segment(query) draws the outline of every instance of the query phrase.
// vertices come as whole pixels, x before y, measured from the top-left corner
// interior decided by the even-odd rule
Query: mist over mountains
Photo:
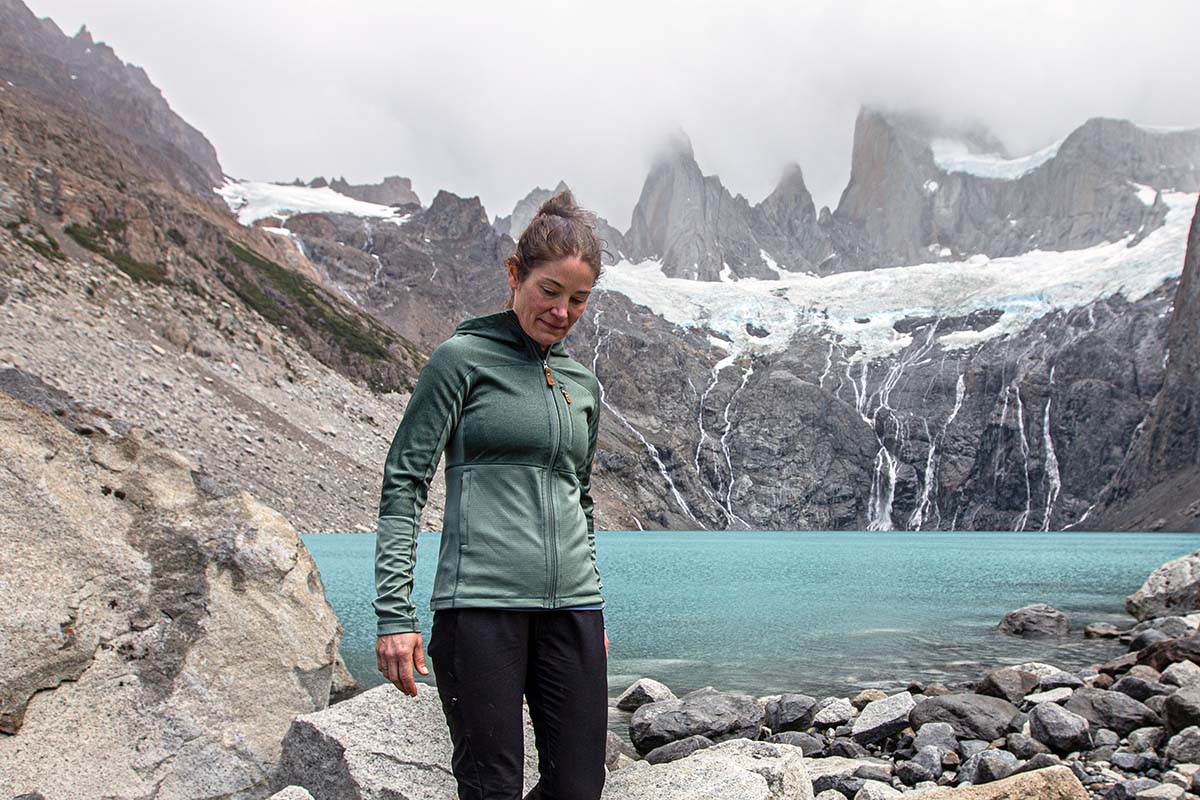
[[[1198,323],[1192,304],[1175,302],[1199,186],[1200,131],[1147,129],[1122,120],[1088,119],[1053,146],[1029,155],[1009,153],[981,126],[955,128],[913,113],[862,108],[854,124],[852,174],[835,208],[817,207],[800,164],[786,167],[776,189],[755,205],[704,170],[681,132],[660,151],[643,183],[628,230],[600,221],[599,232],[613,257],[567,349],[601,377],[605,414],[597,460],[601,528],[1045,529],[1103,526],[1194,529],[1200,514],[1187,503],[1137,505],[1144,489],[1167,473],[1184,483],[1195,480],[1195,441],[1188,436],[1188,368],[1179,364]],[[329,473],[363,499],[360,509],[302,496],[311,471],[256,474],[254,453],[241,453],[225,479],[305,507],[303,519],[316,528],[350,529],[370,523],[372,462],[401,410],[423,353],[435,347],[463,317],[498,309],[507,293],[499,272],[514,240],[540,202],[556,189],[537,188],[507,213],[492,216],[477,198],[440,191],[424,206],[409,179],[354,185],[340,178],[299,179],[293,186],[223,177],[214,149],[174,113],[142,72],[82,34],[69,38],[13,0],[2,0],[7,153],[3,187],[10,252],[43,259],[38,292],[83,286],[55,264],[116,270],[143,296],[171,298],[139,309],[149,340],[212,366],[237,364],[230,392],[260,384],[280,423],[273,436],[308,442],[314,429],[352,430],[370,418],[371,437],[349,442],[317,430],[315,440],[340,455]],[[119,387],[98,392],[83,372],[37,361],[46,354],[33,341],[7,333],[0,352],[32,374],[53,377],[71,394],[139,422],[153,414],[151,396]],[[344,381],[344,399],[320,405],[333,421],[301,433],[284,422],[302,416],[290,403],[314,403],[279,391],[279,381],[301,388],[320,365],[322,392]],[[187,425],[156,425],[166,442],[228,465],[235,441],[180,437]],[[203,394],[199,370],[172,384],[176,399]],[[10,256],[8,281],[30,292],[20,260]],[[76,358],[88,359],[86,337],[73,340]],[[425,525],[437,527],[436,496]]]

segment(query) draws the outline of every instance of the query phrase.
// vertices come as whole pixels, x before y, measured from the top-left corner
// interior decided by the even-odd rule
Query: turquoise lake
[[[915,680],[927,682],[973,679],[994,666],[1038,660],[1073,669],[1123,653],[1120,643],[1082,638],[1085,624],[1101,621],[1130,626],[1122,601],[1160,564],[1200,548],[1197,534],[749,532],[599,532],[597,549],[606,602],[605,617],[610,641],[609,690],[615,695],[638,677],[654,677],[679,693],[704,686],[761,695],[793,690],[815,695],[843,694],[868,687],[899,690]],[[344,625],[341,653],[354,676],[367,687],[382,683],[374,662],[373,534],[309,534],[302,537],[319,566],[328,599]],[[1060,641],[1021,640],[999,634],[994,628],[1007,611],[1035,602],[1048,602],[1072,618],[1072,636]],[[420,535],[414,594],[426,638],[433,615],[427,610],[440,534]]]

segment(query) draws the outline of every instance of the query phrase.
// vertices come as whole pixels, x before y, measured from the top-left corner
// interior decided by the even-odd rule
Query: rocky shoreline
[[[603,798],[814,798],[818,800],[881,800],[885,798],[1061,798],[1117,800],[1200,797],[1200,613],[1195,613],[1200,571],[1200,550],[1159,567],[1125,605],[1136,621],[1126,631],[1107,624],[1086,626],[1085,636],[1119,639],[1130,647],[1126,655],[1072,672],[1039,661],[993,669],[975,681],[951,685],[915,683],[890,695],[871,687],[851,696],[818,698],[796,692],[758,698],[705,687],[680,696],[650,677],[637,680],[615,701],[618,711],[630,713],[628,741],[610,731],[607,758],[610,775]],[[390,686],[380,686],[338,706],[297,719],[287,737],[276,786],[306,786],[316,797],[381,796],[386,790],[424,797],[453,797],[448,741],[435,691],[423,686],[415,702],[398,702]],[[997,628],[1008,635],[1032,637],[1064,636],[1071,628],[1064,614],[1037,603],[1007,614]],[[536,782],[536,755],[529,735],[526,756],[527,788]]]

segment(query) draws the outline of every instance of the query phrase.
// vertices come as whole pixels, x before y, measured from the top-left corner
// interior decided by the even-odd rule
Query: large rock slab
[[[281,741],[294,717],[327,706],[340,630],[311,556],[285,518],[243,493],[217,498],[199,488],[187,461],[132,431],[127,436],[79,435],[45,414],[0,392],[0,664],[0,731],[0,797],[40,792],[46,799],[92,797],[180,798],[241,796],[258,790],[279,758]]]
[[[1011,722],[1019,711],[1014,705],[1000,698],[970,693],[952,695],[946,695],[927,699],[917,705],[909,715],[910,724],[916,729],[929,722],[944,722],[949,724],[958,738],[992,740],[1002,737],[1006,733]]]
[[[908,726],[908,715],[917,704],[909,692],[906,691],[868,703],[854,721],[851,736],[861,744],[868,744],[887,737],[902,730]]]
[[[387,683],[323,710],[296,718],[283,741],[282,755],[274,786],[299,785],[321,800],[394,800],[398,797],[411,797],[426,800],[454,800],[457,789],[451,769],[452,745],[436,688],[418,683],[418,696],[409,698]],[[537,760],[532,727],[525,711],[524,790],[529,791],[538,781]]]
[[[1016,774],[1007,778],[983,785],[954,788],[939,788],[905,794],[903,797],[918,800],[1089,800],[1089,794],[1070,769],[1064,766],[1054,766],[1039,770]]]
[[[723,742],[697,752],[681,760],[659,765],[635,765],[610,773],[605,785],[601,800],[813,800],[812,785],[807,773],[805,760],[800,750],[791,746],[740,739]]]
[[[1200,608],[1200,549],[1191,553],[1163,564],[1154,570],[1139,590],[1125,599],[1126,611],[1139,620],[1176,615],[1185,615]]]
[[[643,755],[654,749],[670,742],[696,735],[702,735],[716,742],[734,738],[756,738],[765,722],[765,709],[762,703],[751,696],[721,693],[710,687],[685,694],[682,698],[645,704],[635,711],[629,723],[630,737],[635,747]]]
[[[1143,704],[1122,693],[1092,688],[1085,688],[1076,691],[1070,699],[1064,704],[1064,708],[1087,719],[1093,728],[1108,728],[1124,737],[1137,728],[1160,725],[1163,721],[1155,712]]]

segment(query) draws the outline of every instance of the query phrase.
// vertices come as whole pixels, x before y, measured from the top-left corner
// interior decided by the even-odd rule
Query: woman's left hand
[[[605,649],[606,659],[608,658],[609,648],[609,639],[607,635],[607,631],[605,628],[604,633],[604,643]]]

